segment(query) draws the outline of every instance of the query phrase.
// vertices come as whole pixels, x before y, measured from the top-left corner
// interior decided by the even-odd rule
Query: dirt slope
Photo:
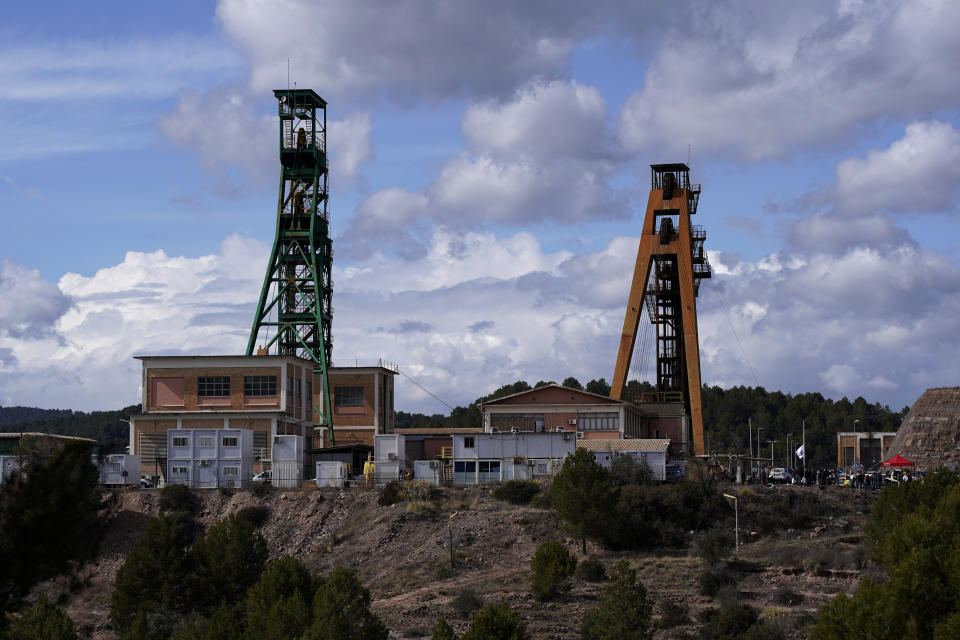
[[[529,561],[539,542],[563,536],[552,513],[537,508],[512,506],[492,499],[486,489],[445,490],[433,503],[402,503],[388,507],[378,506],[375,490],[276,491],[260,498],[249,491],[200,493],[201,509],[198,518],[205,527],[249,504],[269,506],[270,519],[261,529],[273,558],[291,553],[316,572],[325,572],[340,564],[353,567],[373,594],[375,610],[397,638],[428,638],[437,619],[444,615],[460,633],[468,622],[455,614],[449,602],[464,589],[473,589],[488,602],[505,600],[526,619],[532,637],[539,639],[576,639],[584,612],[593,605],[602,586],[576,579],[570,592],[560,602],[542,603],[529,596]],[[847,549],[852,557],[871,497],[832,487],[822,498],[831,502],[831,515],[806,530],[788,530],[764,537],[750,535],[738,556],[752,561],[738,586],[746,598],[766,616],[783,619],[790,638],[802,638],[818,606],[840,591],[853,592],[861,576],[855,566],[831,568],[831,563],[810,561],[818,554]],[[82,638],[114,639],[109,626],[109,599],[115,575],[147,519],[158,514],[156,490],[116,491],[109,529],[98,558],[73,575],[48,582],[37,588],[58,600],[81,630]],[[717,601],[699,594],[698,579],[703,565],[691,550],[625,554],[606,552],[590,545],[590,555],[610,565],[623,556],[631,561],[654,603],[669,600],[690,606],[691,625],[658,631],[656,638],[673,638],[697,631],[696,614]],[[795,595],[796,605],[778,605],[776,595],[787,591]],[[452,521],[456,569],[450,570],[449,541]],[[790,487],[753,490],[767,492],[813,491]],[[578,552],[571,539],[570,551]]]

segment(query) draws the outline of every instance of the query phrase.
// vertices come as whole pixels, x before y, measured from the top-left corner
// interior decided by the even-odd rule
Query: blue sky
[[[960,384],[955,327],[960,287],[958,233],[960,46],[951,32],[960,10],[948,1],[682,2],[672,4],[633,2],[463,2],[411,0],[355,6],[329,2],[201,2],[11,5],[0,12],[0,403],[90,409],[119,407],[137,401],[136,353],[236,353],[243,349],[274,228],[278,172],[274,88],[286,87],[288,58],[296,86],[313,88],[329,102],[333,234],[335,243],[334,362],[392,361],[450,404],[464,404],[513,379],[610,378],[653,163],[691,159],[694,180],[704,185],[697,223],[704,225],[715,276],[701,291],[699,314],[704,382],[864,398],[901,408],[928,387]],[[397,408],[433,412],[446,408],[401,378]],[[653,367],[648,358],[636,367],[641,377]]]

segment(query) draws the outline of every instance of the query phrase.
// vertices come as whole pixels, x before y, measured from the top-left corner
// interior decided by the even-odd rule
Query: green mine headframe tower
[[[332,286],[332,244],[329,233],[328,200],[328,168],[326,148],[326,102],[312,90],[306,89],[274,90],[278,103],[281,176],[277,209],[276,234],[246,351],[248,355],[269,353],[273,347],[278,355],[294,355],[313,361],[315,374],[321,375],[323,411],[319,410],[316,400],[312,399],[315,426],[332,427],[329,414],[330,398],[327,369],[331,362]],[[333,432],[330,428],[329,433],[332,444]]]

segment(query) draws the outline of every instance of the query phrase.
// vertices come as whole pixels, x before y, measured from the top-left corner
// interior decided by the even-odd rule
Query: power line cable
[[[761,386],[753,368],[748,358],[733,324],[725,304],[717,291],[716,287],[710,287],[719,301],[730,326],[732,332],[741,351],[745,362],[750,370],[756,385],[758,388]]]
[[[402,375],[409,380],[419,388],[432,397],[447,407],[452,411],[454,410],[454,407],[449,404],[424,387],[419,383],[400,369],[397,366],[397,371]]]

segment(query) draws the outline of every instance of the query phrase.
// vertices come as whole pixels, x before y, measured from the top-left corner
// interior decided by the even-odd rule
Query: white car
[[[772,468],[768,476],[768,480],[772,482],[789,483],[792,479],[792,474],[789,469],[783,468]]]
[[[259,473],[254,475],[252,479],[253,483],[258,484],[271,484],[272,480],[272,471],[263,471]]]

